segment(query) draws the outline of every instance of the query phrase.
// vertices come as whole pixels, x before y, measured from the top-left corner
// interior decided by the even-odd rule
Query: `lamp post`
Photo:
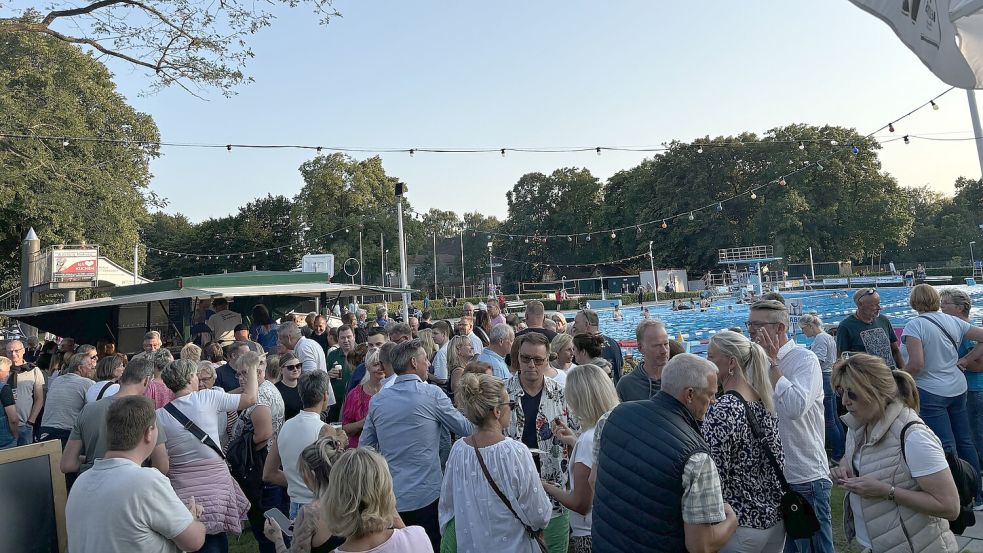
[[[493,293],[495,284],[494,284],[493,261],[493,257],[492,252],[493,242],[489,241],[487,245],[489,253],[489,260],[490,282],[489,293]]]
[[[400,262],[400,282],[401,286],[404,290],[408,288],[408,284],[406,258],[406,247],[404,235],[402,197],[408,190],[407,186],[402,182],[397,182],[395,188],[395,193],[397,205],[398,219],[398,231]],[[410,300],[410,294],[407,292],[402,292],[402,318],[403,322],[408,322],[409,316],[409,312],[408,308]]]
[[[975,241],[970,241],[969,243],[971,258],[971,268],[975,268],[975,259],[973,249],[973,245],[977,242]]]
[[[654,267],[653,241],[649,241],[649,246],[650,266],[652,273],[653,277],[654,293],[655,294],[654,298],[656,303],[658,302],[658,287],[657,274]]]

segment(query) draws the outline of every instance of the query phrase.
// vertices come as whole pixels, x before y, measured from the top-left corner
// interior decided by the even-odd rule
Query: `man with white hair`
[[[312,339],[303,337],[300,327],[295,322],[286,322],[278,326],[278,343],[287,350],[292,352],[302,364],[302,374],[317,370],[327,372],[327,365],[324,351],[318,343]],[[337,402],[332,388],[329,394],[328,407],[332,406]]]
[[[719,475],[700,430],[700,424],[717,391],[717,369],[711,362],[692,354],[680,354],[667,363],[661,375],[662,389],[651,400],[622,403],[611,412],[601,434],[595,433],[595,440],[600,440],[600,455],[594,469],[596,481],[593,505],[592,544],[595,553],[677,551],[719,551],[738,527],[735,513],[722,497]]]
[[[489,345],[482,350],[477,361],[487,362],[493,368],[493,375],[503,380],[507,380],[511,375],[508,367],[505,362],[505,356],[509,354],[515,339],[515,334],[509,325],[503,323],[493,327],[489,336]]]
[[[811,538],[794,540],[794,546],[799,552],[833,553],[830,499],[832,486],[824,444],[825,426],[823,401],[824,397],[822,373],[817,356],[811,351],[788,339],[789,314],[784,303],[774,300],[761,300],[751,305],[746,325],[751,339],[763,347],[770,360],[769,376],[774,387],[774,402],[779,421],[779,430],[785,459],[784,474],[791,488],[805,497],[812,507],[820,523],[820,529]],[[789,539],[786,547],[793,547],[793,541]]]

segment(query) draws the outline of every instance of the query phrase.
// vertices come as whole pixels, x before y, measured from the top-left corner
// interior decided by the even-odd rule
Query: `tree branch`
[[[121,3],[126,3],[126,0],[102,0],[86,6],[67,10],[54,10],[47,14],[41,22],[45,27],[49,26],[54,20],[60,17],[70,17],[78,15],[84,15],[105,7]]]

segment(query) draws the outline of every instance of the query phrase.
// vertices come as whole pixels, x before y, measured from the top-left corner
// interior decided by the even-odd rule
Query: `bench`
[[[523,311],[525,306],[524,302],[520,300],[514,301],[506,301],[505,306],[505,312],[508,313],[519,311]]]

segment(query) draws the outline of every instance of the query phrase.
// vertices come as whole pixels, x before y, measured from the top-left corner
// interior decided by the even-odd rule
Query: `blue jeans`
[[[967,409],[967,393],[951,397],[939,396],[918,388],[920,404],[920,415],[925,424],[931,428],[941,441],[944,449],[950,452],[955,451],[960,458],[968,462],[978,473],[980,469],[980,459],[974,441],[974,436]],[[977,492],[977,502],[979,502],[981,493]]]
[[[215,534],[207,534],[203,546],[196,553],[228,553],[228,537],[226,532],[223,532]]]
[[[838,416],[837,404],[838,398],[832,389],[830,373],[823,372],[825,423],[827,441],[827,447],[830,449],[833,461],[838,463],[844,454],[845,450],[845,433],[841,422]]]
[[[19,427],[19,434],[17,442],[18,446],[28,445],[33,443],[34,430],[33,426],[28,424],[22,423]]]
[[[969,391],[967,394],[967,410],[974,444],[977,454],[977,459],[983,459],[983,391]]]
[[[811,505],[820,524],[820,529],[810,538],[794,540],[786,539],[784,553],[834,553],[832,538],[830,499],[832,482],[824,477],[814,481],[797,484],[790,484],[791,489],[802,495]]]
[[[295,520],[300,509],[304,504],[299,503],[291,501],[289,503],[289,511],[288,516],[291,520]]]

